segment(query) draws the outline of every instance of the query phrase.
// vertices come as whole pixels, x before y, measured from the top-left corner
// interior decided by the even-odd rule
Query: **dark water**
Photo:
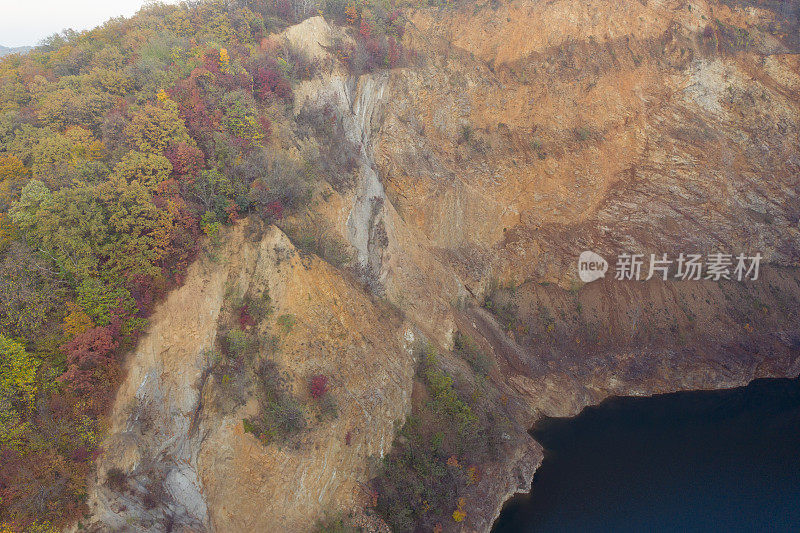
[[[661,531],[800,531],[800,380],[760,380],[747,387],[725,391],[680,393],[647,398],[614,398],[571,419],[547,419],[532,430],[535,437],[546,449],[544,462],[534,477],[531,496],[518,496],[507,504],[493,529],[494,533],[570,531],[656,532]]]

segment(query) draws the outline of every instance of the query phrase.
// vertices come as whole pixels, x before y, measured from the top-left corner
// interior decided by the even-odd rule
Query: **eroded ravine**
[[[381,252],[387,243],[382,242],[386,237],[384,210],[386,195],[377,171],[373,152],[373,123],[379,123],[382,103],[385,97],[389,74],[382,73],[373,75],[365,75],[356,83],[355,94],[346,94],[346,108],[350,109],[352,114],[348,117],[350,135],[356,139],[359,147],[359,169],[354,202],[347,219],[348,239],[357,252],[357,261],[370,273],[378,277],[381,267]]]

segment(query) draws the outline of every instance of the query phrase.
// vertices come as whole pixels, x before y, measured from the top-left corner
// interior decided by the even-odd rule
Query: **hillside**
[[[18,53],[24,53],[30,51],[33,47],[29,46],[11,47],[7,47],[0,45],[0,57],[11,54]]]
[[[369,531],[487,531],[508,496],[527,487],[543,455],[526,431],[541,416],[569,416],[610,396],[730,387],[762,377],[800,374],[800,183],[800,1],[740,0],[447,2],[443,4],[242,0],[148,7],[137,14],[0,61],[0,455],[0,525],[18,530],[306,531],[359,526]],[[762,255],[759,279],[615,281],[613,259],[622,254],[716,253]],[[583,250],[594,250],[612,263],[607,278],[582,284],[575,265]]]

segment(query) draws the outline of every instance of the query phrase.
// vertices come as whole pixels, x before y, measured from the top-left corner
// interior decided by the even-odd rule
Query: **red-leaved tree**
[[[273,95],[288,101],[292,99],[292,89],[290,83],[276,67],[261,67],[255,73],[253,82],[255,95],[262,101],[269,99]]]
[[[67,370],[57,380],[68,383],[77,393],[90,394],[99,388],[105,388],[101,385],[97,386],[113,362],[113,354],[118,345],[115,332],[118,334],[119,326],[115,325],[93,327],[79,335],[62,347],[67,359]]]
[[[166,151],[165,155],[172,165],[174,174],[181,176],[196,176],[204,164],[204,155],[202,151],[196,147],[185,143],[177,143],[169,146]]]

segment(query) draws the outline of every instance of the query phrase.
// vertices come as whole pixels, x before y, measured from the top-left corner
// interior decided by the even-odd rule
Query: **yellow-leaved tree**
[[[36,377],[38,362],[33,356],[26,351],[23,345],[0,334],[0,445],[18,448],[25,432],[28,428],[27,414],[33,406],[37,392]]]
[[[66,304],[69,312],[63,319],[63,329],[65,338],[70,340],[95,326],[90,316],[79,306],[71,301]]]

